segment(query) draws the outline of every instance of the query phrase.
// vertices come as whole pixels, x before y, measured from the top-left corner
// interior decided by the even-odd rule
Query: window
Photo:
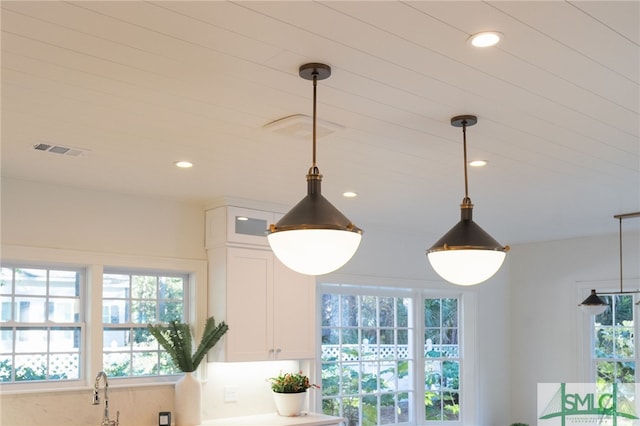
[[[360,295],[322,294],[322,409],[323,413],[348,417],[349,425],[362,424],[395,424],[409,421],[409,400],[413,398],[413,388],[409,371],[413,365],[413,354],[408,340],[413,333],[409,326],[410,298]]]
[[[635,328],[634,307],[634,294],[598,294],[609,306],[603,313],[594,317],[593,330],[593,364],[595,371],[595,378],[597,383],[632,383],[636,382],[635,376],[636,372]]]
[[[425,407],[425,420],[459,420],[460,360],[459,333],[459,319],[458,298],[424,298],[424,351],[425,391],[424,395]]]
[[[103,370],[111,377],[156,376],[180,373],[168,355],[157,343],[147,330],[147,323],[168,323],[173,320],[184,322],[184,318],[188,317],[185,311],[185,288],[188,281],[186,275],[148,274],[138,274],[111,272],[103,274],[102,297],[103,309],[102,313],[103,331]]]
[[[321,289],[321,375],[322,413],[345,417],[349,426],[399,424],[461,424],[463,403],[462,394],[462,351],[461,296],[448,294],[435,297],[428,291],[386,290],[328,284],[322,284]]]
[[[44,267],[24,267],[5,265],[0,270],[0,383],[11,383],[37,381],[79,380],[84,344],[83,292],[85,276],[82,270]]]

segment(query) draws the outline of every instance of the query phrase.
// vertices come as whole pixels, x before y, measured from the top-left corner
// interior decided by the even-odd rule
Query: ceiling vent
[[[48,144],[46,143],[38,143],[33,146],[34,150],[38,151],[54,153],[55,154],[59,154],[76,157],[81,156],[88,152],[88,150],[79,148],[74,148],[65,146]]]
[[[264,125],[263,128],[286,136],[306,139],[312,137],[313,125],[312,117],[301,114],[294,114],[270,122]],[[329,135],[345,127],[338,124],[320,120],[316,120],[316,137],[319,138]]]

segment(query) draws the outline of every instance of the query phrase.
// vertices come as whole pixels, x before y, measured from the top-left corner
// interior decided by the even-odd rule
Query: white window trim
[[[193,326],[196,337],[202,333],[207,315],[207,261],[203,260],[79,251],[75,250],[9,245],[2,245],[2,262],[39,266],[45,264],[51,266],[66,266],[86,269],[86,284],[85,337],[84,358],[81,362],[80,379],[76,381],[15,384],[0,387],[0,394],[19,393],[34,393],[55,390],[74,390],[92,388],[95,376],[102,368],[102,353],[91,348],[102,348],[102,278],[105,267],[129,269],[139,271],[149,270],[185,273],[189,275],[188,322]],[[165,378],[114,378],[110,383],[110,387],[129,387],[138,385],[145,386],[177,381],[176,375]],[[199,367],[200,378],[206,377],[206,362]]]
[[[477,295],[473,289],[454,286],[441,281],[430,281],[364,276],[334,274],[318,279],[317,292],[317,316],[316,321],[318,330],[321,326],[321,294],[329,289],[333,288],[344,294],[356,294],[363,289],[373,295],[382,296],[393,294],[397,296],[400,291],[414,298],[414,312],[422,312],[423,307],[422,302],[423,297],[460,297],[462,305],[460,315],[463,337],[461,344],[461,353],[462,385],[460,391],[460,398],[463,403],[459,421],[433,422],[425,423],[424,418],[424,406],[420,403],[416,409],[411,424],[434,426],[460,426],[464,424],[476,424],[478,416],[478,392],[479,386],[477,372],[477,355],[475,349],[477,340],[476,317]],[[317,354],[313,380],[321,377],[321,333],[317,333]],[[318,392],[310,401],[310,409],[317,411],[322,408],[321,401],[323,396]],[[419,393],[424,385],[424,373],[415,375],[414,389]],[[422,336],[424,332],[423,321],[415,320],[415,336]]]

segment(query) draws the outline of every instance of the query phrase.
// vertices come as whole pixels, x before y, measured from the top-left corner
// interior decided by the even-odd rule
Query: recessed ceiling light
[[[503,37],[502,33],[495,31],[487,31],[474,34],[468,39],[471,44],[476,47],[488,47],[493,46],[499,43]]]
[[[193,167],[193,163],[192,163],[188,161],[178,161],[174,164],[178,167],[181,168],[189,168]]]
[[[487,165],[487,161],[485,160],[474,160],[467,163],[472,167],[482,167]]]
[[[344,198],[352,198],[357,197],[358,194],[355,192],[351,191],[347,191],[342,194]]]

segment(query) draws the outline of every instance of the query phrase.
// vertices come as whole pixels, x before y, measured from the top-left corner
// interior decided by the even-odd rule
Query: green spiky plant
[[[206,320],[202,338],[198,347],[194,353],[192,353],[192,338],[189,324],[178,322],[180,321],[172,321],[167,325],[155,324],[148,324],[148,329],[153,336],[163,348],[170,356],[175,366],[183,372],[193,372],[196,370],[206,354],[222,337],[227,332],[229,328],[224,320],[216,325],[214,318],[211,317]]]

